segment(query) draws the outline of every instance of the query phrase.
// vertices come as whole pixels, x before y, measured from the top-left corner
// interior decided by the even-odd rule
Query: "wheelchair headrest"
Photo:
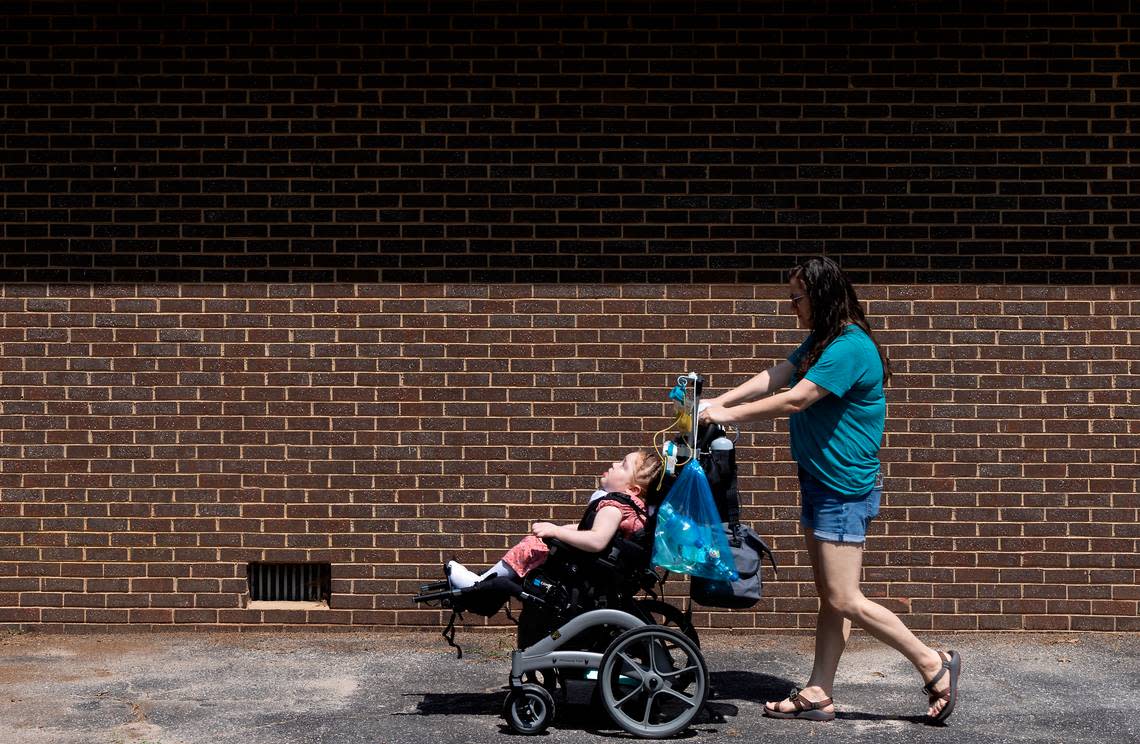
[[[647,507],[652,513],[663,502],[675,482],[677,478],[676,474],[671,475],[662,473],[645,491],[643,499]]]

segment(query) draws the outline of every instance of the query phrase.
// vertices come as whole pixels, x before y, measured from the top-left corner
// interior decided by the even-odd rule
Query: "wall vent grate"
[[[331,591],[331,566],[327,563],[250,563],[248,567],[249,592],[251,601],[328,601]]]

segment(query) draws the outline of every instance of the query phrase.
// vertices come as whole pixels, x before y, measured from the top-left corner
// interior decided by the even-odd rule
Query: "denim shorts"
[[[815,539],[828,542],[855,544],[864,544],[870,521],[879,514],[882,491],[882,481],[881,472],[876,475],[875,487],[861,496],[846,496],[832,490],[801,468],[799,474],[801,493],[801,526],[811,530]]]

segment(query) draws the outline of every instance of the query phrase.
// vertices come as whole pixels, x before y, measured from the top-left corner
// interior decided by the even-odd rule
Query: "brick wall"
[[[409,595],[451,555],[473,565],[489,564],[537,519],[575,520],[604,462],[647,440],[668,422],[665,395],[677,374],[698,369],[720,391],[787,354],[800,339],[779,285],[236,285],[6,286],[3,298],[0,477],[0,621],[23,623],[436,623],[439,612],[410,610]],[[1140,292],[1136,288],[876,286],[861,289],[898,370],[889,394],[884,507],[867,546],[866,590],[920,628],[1137,629],[1137,438],[1140,428],[1135,396]],[[783,422],[750,426],[739,442],[746,518],[773,541],[784,570],[756,611],[701,615],[700,623],[736,627],[811,627],[815,598],[796,523],[795,481]],[[333,611],[243,611],[245,563],[255,560],[333,562]]]
[[[1135,122],[1139,20],[1123,3],[937,4],[768,3],[586,4],[556,15],[547,3],[210,3],[13,3],[0,20],[0,445],[0,624],[164,626],[230,624],[435,625],[440,614],[410,609],[408,595],[448,557],[487,564],[538,518],[575,519],[602,461],[645,441],[668,420],[664,396],[677,374],[698,369],[721,391],[783,356],[797,341],[779,272],[807,253],[835,255],[856,280],[898,372],[889,394],[885,507],[867,546],[866,590],[917,628],[1137,630],[1137,345],[1140,313]],[[786,567],[756,611],[698,615],[700,626],[810,628],[815,600],[796,528],[795,488],[783,424],[753,425],[740,439],[746,518],[772,540]],[[333,609],[314,613],[244,610],[246,561],[309,560],[333,563]]]

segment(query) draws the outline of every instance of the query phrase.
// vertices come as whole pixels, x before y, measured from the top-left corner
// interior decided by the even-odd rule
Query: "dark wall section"
[[[1138,280],[1140,261],[1129,249],[1138,232],[1137,93],[1140,19],[1125,2],[939,3],[719,2],[631,3],[429,2],[185,2],[8,2],[0,24],[0,282],[423,282],[771,282],[797,255],[836,254],[860,282],[1130,283]]]

